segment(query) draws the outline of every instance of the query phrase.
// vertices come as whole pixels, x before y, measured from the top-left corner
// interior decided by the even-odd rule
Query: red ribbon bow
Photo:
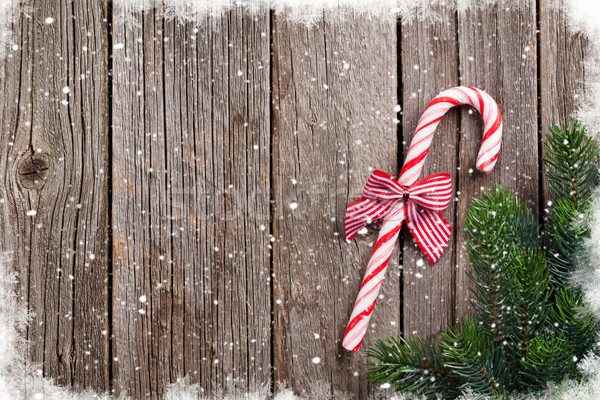
[[[404,187],[390,175],[377,169],[369,178],[365,185],[362,198],[349,204],[346,211],[345,228],[346,239],[350,241],[364,228],[369,224],[379,222],[401,201],[400,206],[404,206],[404,212],[400,214],[399,225],[405,220],[410,231],[421,249],[432,265],[438,260],[447,244],[452,228],[441,214],[449,205],[452,193],[451,175],[447,174],[436,174],[428,177],[408,187]]]

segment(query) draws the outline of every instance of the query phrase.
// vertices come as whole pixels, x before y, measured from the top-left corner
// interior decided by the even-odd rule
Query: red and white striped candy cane
[[[498,158],[502,136],[502,119],[500,109],[492,97],[482,90],[471,87],[460,86],[443,91],[428,105],[419,121],[398,181],[403,188],[415,184],[421,172],[436,129],[442,118],[449,109],[459,105],[470,105],[477,109],[484,119],[484,133],[476,164],[476,168],[488,174],[493,168]],[[343,339],[343,347],[355,352],[360,348],[370,320],[384,275],[403,221],[405,220],[405,209],[403,201],[397,201],[385,216],[377,241],[368,264],[358,296]]]

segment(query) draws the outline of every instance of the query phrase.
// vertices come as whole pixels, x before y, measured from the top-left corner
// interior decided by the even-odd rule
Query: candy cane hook
[[[452,229],[440,213],[448,206],[451,195],[451,183],[449,174],[437,174],[417,183],[430,147],[434,133],[441,120],[448,110],[458,105],[470,105],[477,109],[482,116],[484,123],[484,133],[476,164],[476,168],[486,173],[491,172],[498,158],[502,136],[502,119],[500,109],[492,97],[482,90],[471,87],[460,86],[446,90],[437,95],[426,108],[419,121],[398,180],[397,181],[380,171],[375,171],[365,186],[362,198],[348,205],[345,230],[347,240],[352,240],[360,230],[372,222],[383,221],[377,241],[368,264],[358,296],[343,339],[343,347],[349,350],[356,351],[360,348],[372,314],[391,254],[402,225],[405,220],[417,242],[432,264],[438,259],[446,245]]]

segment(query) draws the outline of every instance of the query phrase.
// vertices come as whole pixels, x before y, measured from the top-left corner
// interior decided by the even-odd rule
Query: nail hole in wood
[[[50,159],[47,154],[39,152],[35,152],[32,154],[25,155],[18,166],[18,177],[21,185],[27,189],[41,189],[45,184],[50,174]]]

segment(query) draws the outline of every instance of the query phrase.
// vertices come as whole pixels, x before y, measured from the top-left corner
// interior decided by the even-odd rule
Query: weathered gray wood
[[[346,205],[360,196],[364,183],[374,168],[397,174],[397,127],[394,123],[396,99],[396,29],[394,21],[386,22],[360,17],[337,24],[325,19],[310,28],[280,19],[275,19],[273,39],[273,186],[274,197],[273,242],[274,342],[275,382],[286,382],[298,393],[309,393],[317,384],[327,394],[339,399],[343,392],[365,399],[369,390],[364,379],[364,349],[377,338],[399,333],[400,321],[397,253],[393,256],[362,352],[349,354],[340,344],[377,234],[376,229],[350,243],[344,241],[344,218]]]
[[[228,378],[239,380],[242,390],[252,383],[267,383],[270,373],[271,344],[269,275],[270,269],[269,229],[270,223],[269,14],[252,17],[237,8],[219,18],[208,18],[196,28],[190,23],[164,20],[162,10],[156,9],[144,15],[136,15],[139,24],[115,25],[114,38],[113,188],[114,192],[114,318],[115,352],[114,372],[116,393],[127,393],[137,398],[160,395],[167,384],[185,375],[208,391],[225,386]]]
[[[456,42],[456,16],[450,4],[436,8],[442,18],[432,23],[421,23],[403,24],[401,32],[402,60],[403,112],[402,118],[405,154],[409,147],[419,119],[425,108],[438,93],[458,84],[458,46]],[[404,227],[403,280],[403,310],[405,335],[429,337],[451,325],[453,320],[453,311],[455,271],[455,232],[451,238],[441,258],[432,266],[417,246],[409,231]],[[458,110],[451,110],[443,119],[438,128],[420,178],[439,173],[451,173],[455,189],[458,162]],[[451,202],[444,215],[451,225],[455,227],[455,202]]]
[[[499,104],[503,118],[503,141],[499,160],[492,172],[486,176],[475,169],[475,162],[483,131],[483,122],[477,112],[466,108],[461,109],[460,166],[458,182],[457,228],[455,232],[457,239],[457,260],[456,317],[460,318],[473,313],[468,299],[470,282],[466,274],[469,262],[465,241],[464,223],[467,210],[473,198],[481,198],[483,191],[501,185],[518,195],[522,202],[536,213],[539,193],[538,172],[539,160],[538,149],[536,7],[535,1],[529,0],[520,3],[518,7],[492,6],[480,9],[476,8],[458,13],[458,33],[460,68],[460,83],[486,90]]]
[[[171,333],[173,302],[172,268],[181,266],[174,264],[171,242],[171,213],[168,160],[170,149],[166,147],[163,62],[163,21],[158,10],[153,10],[131,26],[131,30],[124,31],[122,24],[115,24],[113,35],[113,167],[113,355],[117,360],[113,365],[114,386],[117,394],[126,393],[138,398],[153,395],[170,382],[172,367]]]
[[[540,69],[541,123],[542,132],[546,133],[548,125],[554,121],[556,123],[565,122],[570,116],[583,93],[584,79],[583,62],[587,45],[587,39],[579,33],[573,34],[568,27],[567,15],[563,8],[564,4],[554,5],[548,5],[546,1],[541,1],[539,13],[540,23],[540,47],[541,52]]]
[[[587,38],[580,34],[574,34],[568,28],[568,17],[563,9],[564,1],[553,2],[541,1],[539,7],[540,35],[540,54],[541,58],[539,66],[540,86],[540,105],[542,138],[548,133],[548,126],[552,123],[561,124],[567,122],[578,103],[582,100],[584,93],[584,68],[583,64],[588,44]],[[544,173],[544,187],[542,208],[547,207],[549,195]]]
[[[398,126],[394,124],[397,86],[396,23],[359,17],[336,24],[325,18],[311,28],[275,18],[272,33],[268,13],[254,17],[236,9],[219,18],[207,18],[198,25],[163,19],[163,8],[135,16],[137,24],[114,23],[113,49],[109,49],[106,3],[80,0],[66,2],[33,0],[29,17],[21,16],[15,24],[15,48],[9,49],[0,71],[0,123],[3,128],[0,137],[0,250],[12,250],[21,279],[21,291],[36,315],[27,333],[31,360],[44,363],[44,373],[61,384],[106,390],[111,368],[116,392],[138,398],[157,398],[168,384],[185,375],[208,391],[227,384],[227,378],[239,379],[241,389],[269,381],[272,355],[275,383],[285,382],[297,392],[365,398],[375,390],[364,381],[364,350],[374,339],[397,334],[432,336],[469,312],[464,220],[472,198],[481,196],[481,189],[500,184],[518,193],[537,214],[548,196],[540,190],[538,129],[568,118],[583,88],[587,40],[566,30],[564,12],[539,2],[540,60],[536,40],[536,4],[530,0],[518,8],[494,7],[457,13],[440,5],[441,20],[417,22],[401,26],[402,134],[405,150],[424,107],[441,90],[460,83],[486,89],[500,104],[504,118],[504,140],[500,160],[490,177],[473,171],[483,127],[479,116],[466,109],[451,111],[441,123],[422,175],[451,172],[458,201],[444,214],[455,229],[449,247],[432,268],[404,230],[403,279],[399,286],[398,251],[394,256],[362,351],[356,355],[341,349],[341,341],[378,229],[347,244],[342,233],[346,203],[357,198],[372,168],[398,174]],[[113,53],[113,119],[109,122],[108,57]],[[112,317],[108,305],[109,269],[114,269]],[[113,360],[109,360],[109,318],[113,318]],[[113,249],[108,247],[112,195]],[[537,126],[539,73],[541,127]],[[113,123],[112,151],[109,155],[109,123]],[[273,66],[269,63],[271,33],[273,37]]]
[[[20,15],[15,24],[15,44],[8,52],[2,71],[0,154],[2,225],[0,232],[0,247],[12,252],[21,283],[21,293],[35,315],[27,332],[30,360],[43,364],[43,373],[60,384],[87,387],[102,391],[108,389],[108,245],[108,139],[107,31],[105,2],[67,1],[31,1],[28,16]]]

